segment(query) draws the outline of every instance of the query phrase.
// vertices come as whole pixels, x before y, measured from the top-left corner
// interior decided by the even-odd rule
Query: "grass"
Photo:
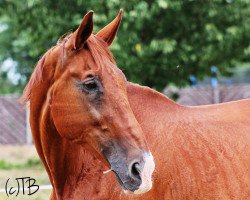
[[[33,195],[29,196],[30,195],[23,195],[13,196],[7,197],[5,193],[0,193],[0,200],[48,200],[50,195],[50,192],[52,191],[46,190],[42,190],[44,191],[39,191]]]
[[[13,187],[17,187],[16,184],[15,179],[21,177],[30,177],[36,179],[36,184],[41,185],[45,185],[50,184],[50,182],[46,172],[35,150],[34,146],[8,146],[0,145],[1,152],[0,157],[0,189],[5,188],[6,181],[10,178],[10,183],[13,183]],[[13,200],[11,199],[20,200],[45,200],[49,199],[50,194],[51,190],[40,190],[32,196],[26,195],[18,195],[18,197],[13,196],[8,198],[5,193],[0,193],[0,200]]]
[[[21,163],[15,163],[9,162],[5,160],[0,160],[0,171],[2,168],[2,170],[19,169],[24,169],[31,168],[35,169],[40,168],[40,169],[44,167],[43,166],[40,160],[36,158],[30,158],[25,161],[27,162]]]

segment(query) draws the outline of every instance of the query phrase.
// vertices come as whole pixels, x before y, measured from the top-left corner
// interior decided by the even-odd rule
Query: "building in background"
[[[29,122],[29,116],[28,112],[22,104],[18,102],[18,97],[5,96],[1,96],[3,97],[0,97],[0,144],[31,144],[32,142],[30,129]]]
[[[179,89],[172,87],[169,88],[164,90],[164,94],[165,94],[170,97],[174,97],[176,98],[176,102],[182,105],[193,106],[203,105],[207,105],[216,103],[220,103],[238,100],[243,99],[250,98],[250,84],[232,84],[228,85],[220,85],[216,88],[216,92],[215,92],[213,87],[209,85],[205,85],[192,87],[183,88]],[[217,93],[217,94],[215,98],[215,93]]]
[[[219,78],[217,69],[214,65],[211,69],[211,77],[205,79],[201,82],[198,82],[194,76],[190,76],[190,80],[193,86],[182,88],[177,88],[173,86],[166,88],[163,92],[165,95],[173,99],[178,103],[184,105],[192,106],[203,105],[207,105],[217,103],[221,103],[243,99],[250,98],[250,66],[240,67],[241,68],[236,68],[234,72],[234,76],[227,78],[221,77]]]

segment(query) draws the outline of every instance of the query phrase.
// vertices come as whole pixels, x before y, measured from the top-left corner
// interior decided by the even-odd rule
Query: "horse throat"
[[[76,199],[90,196],[98,198],[106,194],[101,193],[100,189],[106,177],[104,177],[103,172],[108,169],[99,158],[93,150],[87,143],[83,143],[79,144],[74,141],[71,141],[62,137],[57,131],[50,114],[50,107],[45,105],[41,113],[40,122],[40,141],[44,158],[45,158],[45,166],[51,179],[54,191],[53,192],[57,199]]]

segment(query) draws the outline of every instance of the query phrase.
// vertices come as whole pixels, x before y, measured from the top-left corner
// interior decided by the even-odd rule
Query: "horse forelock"
[[[61,59],[61,66],[63,66],[64,60],[66,56],[65,49],[65,44],[70,38],[72,34],[73,33],[67,33],[60,37],[56,45],[49,49],[40,59],[37,63],[35,68],[31,76],[29,81],[26,86],[20,99],[21,102],[24,103],[30,100],[31,91],[33,87],[37,84],[42,81],[42,75],[45,61],[47,56],[50,51],[52,52],[55,47],[60,46],[61,46],[61,53],[59,54],[60,58],[57,60]],[[90,53],[97,65],[97,67],[96,71],[100,71],[107,66],[116,66],[116,64],[113,56],[111,52],[109,51],[108,46],[101,38],[92,34],[88,39],[86,42],[86,45]]]
[[[96,71],[102,70],[103,68],[107,68],[107,66],[112,66],[116,65],[115,60],[112,54],[108,48],[108,47],[107,43],[97,36],[92,34],[88,39],[86,42],[86,44],[93,58],[97,65],[97,69]],[[113,65],[110,65],[111,64]]]

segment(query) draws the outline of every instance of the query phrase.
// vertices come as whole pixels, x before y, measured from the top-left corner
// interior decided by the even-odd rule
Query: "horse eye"
[[[93,91],[98,89],[98,87],[97,83],[95,79],[91,79],[86,81],[83,83],[84,88],[88,91]]]

